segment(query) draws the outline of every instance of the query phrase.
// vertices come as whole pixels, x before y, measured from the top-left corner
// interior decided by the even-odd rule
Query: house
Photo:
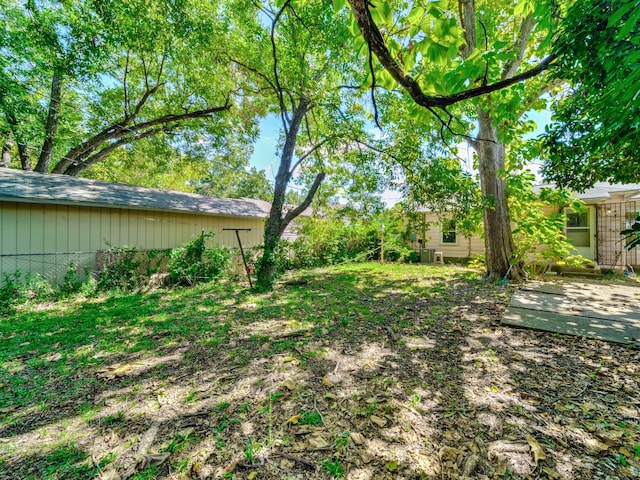
[[[640,184],[612,184],[601,182],[582,193],[575,193],[574,196],[585,203],[586,209],[582,214],[566,209],[565,233],[568,239],[575,246],[576,252],[586,258],[594,261],[603,269],[608,270],[612,268],[623,269],[628,265],[636,269],[640,264],[640,252],[637,248],[628,251],[624,249],[624,242],[620,234],[622,230],[630,228],[640,213]],[[446,220],[446,214],[439,216],[435,212],[422,211],[422,220],[426,226],[421,231],[419,227],[411,234],[411,246],[417,250],[440,251],[446,259],[452,260],[469,258],[475,255],[484,253],[484,242],[480,234],[467,238],[462,236],[451,222]],[[534,188],[539,190],[543,185]]]
[[[203,231],[214,231],[214,241],[222,245],[238,247],[236,232],[223,229],[240,228],[249,230],[239,232],[244,247],[256,247],[262,243],[265,220],[269,213],[262,203],[246,199],[226,199],[105,182],[63,175],[45,174],[0,168],[0,283],[9,274],[16,272],[39,274],[52,281],[58,281],[63,278],[70,265],[77,266],[79,271],[92,270],[97,266],[97,253],[108,248],[129,246],[144,249],[168,249],[184,244]]]

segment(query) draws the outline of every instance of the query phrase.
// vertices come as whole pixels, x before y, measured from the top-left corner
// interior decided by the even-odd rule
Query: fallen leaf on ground
[[[58,352],[52,352],[51,354],[47,355],[46,359],[48,362],[52,362],[60,360],[62,357],[62,355]]]
[[[301,415],[299,414],[297,415],[291,416],[287,421],[287,423],[294,425],[298,423],[301,417]]]
[[[145,468],[151,466],[158,466],[165,462],[169,457],[171,452],[163,452],[165,453],[150,454],[146,454],[142,455],[143,459],[143,467]]]
[[[333,387],[335,385],[329,380],[328,376],[324,376],[322,380],[322,382],[325,386],[329,387]]]
[[[286,390],[292,391],[294,390],[296,386],[296,382],[292,379],[288,379],[282,384],[283,388],[288,389]]]
[[[383,427],[387,424],[387,420],[384,418],[379,417],[375,415],[372,415],[370,418],[371,421],[379,427]]]
[[[398,466],[398,462],[396,461],[390,461],[385,464],[386,469],[391,472],[393,472],[397,470]]]
[[[539,461],[546,459],[546,455],[543,449],[537,440],[531,435],[527,435],[526,439],[530,447],[535,462],[537,465]]]
[[[322,449],[329,447],[328,441],[320,434],[316,432],[308,438],[308,443],[309,449],[313,450],[317,450]]]

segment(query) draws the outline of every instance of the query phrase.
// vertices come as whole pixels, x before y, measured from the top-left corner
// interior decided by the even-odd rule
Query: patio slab
[[[640,286],[576,281],[558,279],[550,282],[531,282],[517,290],[514,294],[502,319],[502,324],[572,335],[582,336],[620,343],[631,344],[640,344]]]

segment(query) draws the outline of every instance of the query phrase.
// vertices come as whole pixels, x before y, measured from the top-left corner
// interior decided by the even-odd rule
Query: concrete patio
[[[600,282],[592,282],[569,280],[559,278],[552,281],[537,281],[531,282],[516,290],[502,319],[502,324],[565,334],[589,337],[619,343],[640,345],[640,285]]]

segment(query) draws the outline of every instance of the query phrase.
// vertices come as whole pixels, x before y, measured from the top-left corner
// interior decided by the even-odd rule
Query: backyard
[[[498,323],[514,287],[482,282],[478,271],[451,266],[359,264],[298,272],[282,280],[271,293],[257,294],[236,283],[207,284],[193,288],[107,295],[26,306],[0,321],[0,479],[169,478],[300,479],[317,478],[381,479],[392,478],[637,478],[640,467],[639,351],[599,341],[503,327]]]

